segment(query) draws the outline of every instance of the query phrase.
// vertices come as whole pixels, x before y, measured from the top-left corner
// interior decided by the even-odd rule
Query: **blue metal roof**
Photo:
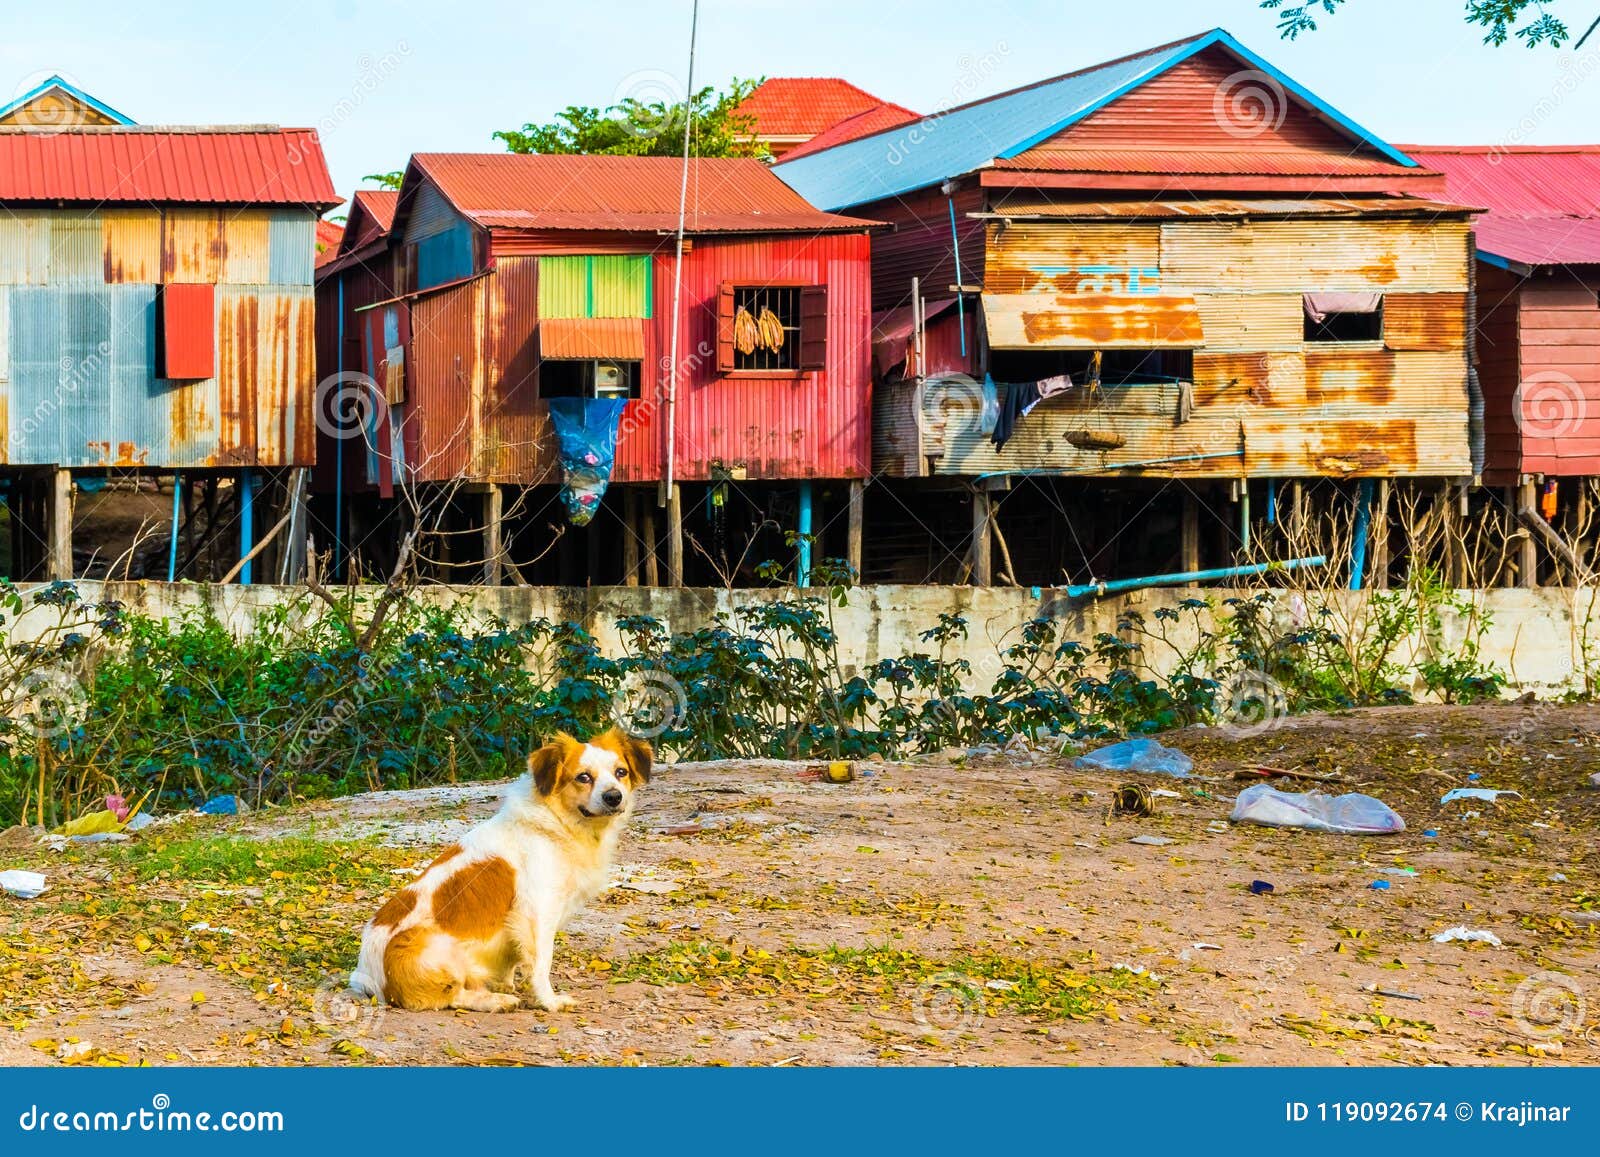
[[[119,125],[131,126],[136,123],[129,117],[105,104],[59,76],[55,74],[28,91],[0,107],[0,119],[53,89],[58,89],[79,102],[93,109]]]
[[[774,165],[774,172],[819,209],[834,211],[923,188],[978,169],[995,159],[1013,157],[1067,128],[1144,83],[1208,48],[1219,46],[1280,84],[1288,94],[1402,166],[1414,167],[1416,163],[1327,104],[1248,49],[1225,30],[1217,29],[1188,39],[927,116],[920,120]]]

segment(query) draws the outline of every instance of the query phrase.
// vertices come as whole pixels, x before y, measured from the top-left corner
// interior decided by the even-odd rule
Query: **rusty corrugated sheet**
[[[878,384],[873,391],[873,466],[876,471],[896,477],[917,477],[925,474],[922,452],[921,423],[918,416],[919,398],[919,384],[912,379]]]
[[[0,285],[43,285],[49,281],[51,235],[51,214],[44,210],[18,209],[0,213]]]
[[[1465,348],[1468,314],[1466,293],[1396,293],[1385,295],[1382,307],[1383,340],[1388,348],[1398,350],[1458,351]]]
[[[677,158],[645,156],[429,153],[413,155],[412,162],[459,212],[478,225],[491,228],[554,230],[671,231],[677,228],[683,162]],[[698,158],[691,160],[687,200],[687,228],[690,233],[726,232],[753,233],[852,231],[869,223],[818,211],[775,176],[765,163],[752,159]],[[420,206],[424,182],[415,199]]]
[[[1082,221],[1144,219],[1180,219],[1373,217],[1388,216],[1434,217],[1442,213],[1462,213],[1469,207],[1411,197],[1293,198],[1286,197],[1236,198],[1143,198],[1115,200],[1048,199],[1029,189],[997,197],[990,210],[980,216],[1017,220],[1034,218]]]
[[[104,281],[109,284],[153,284],[161,281],[162,221],[160,210],[151,208],[108,208],[101,211],[103,234],[102,272]]]
[[[1191,349],[1203,344],[1204,336],[1193,296],[1185,294],[1060,294],[1038,293],[1005,295],[984,293],[981,300],[991,349]]]
[[[539,324],[539,350],[541,358],[591,360],[644,361],[644,323],[641,318],[545,318]]]
[[[1467,291],[1469,228],[1464,218],[1434,220],[1259,221],[1240,223],[1185,222],[1160,224],[1160,281],[1193,292],[1324,292],[1347,291],[1412,292]]]
[[[270,220],[262,211],[226,215],[219,224],[216,241],[220,247],[217,280],[231,284],[246,285],[270,284],[274,279],[271,274]],[[309,281],[308,277],[300,279],[300,284]]]
[[[50,266],[49,283],[57,285],[104,283],[103,264],[102,221],[97,211],[63,210],[54,214],[50,225]]]
[[[1130,272],[1138,271],[1132,287],[1155,290],[1161,284],[1156,276],[1161,264],[1161,236],[1158,224],[1100,224],[1020,223],[1010,225],[990,224],[983,278],[985,294],[1062,293],[1101,291],[1109,284],[1107,270],[1120,271],[1118,288],[1128,289]]]

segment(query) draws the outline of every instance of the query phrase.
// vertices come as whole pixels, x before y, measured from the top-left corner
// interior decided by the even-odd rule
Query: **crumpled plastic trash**
[[[1456,788],[1446,793],[1441,799],[1441,803],[1448,803],[1456,800],[1469,799],[1493,802],[1502,796],[1509,796],[1521,798],[1520,793],[1514,790],[1505,790],[1481,788]]]
[[[1435,942],[1444,943],[1455,941],[1476,942],[1487,943],[1495,947],[1502,947],[1502,942],[1494,933],[1482,930],[1473,930],[1463,926],[1457,926],[1434,935],[1431,939]]]
[[[1164,746],[1156,740],[1141,737],[1127,740],[1089,752],[1075,760],[1075,766],[1088,769],[1111,772],[1128,772],[1158,774],[1181,778],[1189,776],[1194,762],[1182,751]]]
[[[46,877],[42,874],[29,871],[12,869],[0,872],[0,889],[13,896],[23,899],[34,899],[46,890]]]
[[[1245,788],[1239,795],[1230,818],[1233,823],[1251,823],[1275,827],[1288,827],[1342,834],[1365,835],[1385,835],[1405,831],[1405,820],[1380,800],[1360,793],[1330,796],[1320,792],[1292,793],[1281,791],[1265,783]]]
[[[197,809],[201,814],[212,815],[238,815],[247,814],[250,809],[237,795],[223,795],[214,797],[206,801]]]

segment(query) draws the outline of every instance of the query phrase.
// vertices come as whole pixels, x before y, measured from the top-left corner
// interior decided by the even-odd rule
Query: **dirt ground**
[[[1194,779],[1142,778],[1162,791],[1153,818],[1107,817],[1118,778],[1071,768],[1071,755],[1024,751],[883,765],[840,787],[802,778],[794,764],[662,765],[623,843],[617,885],[574,922],[557,950],[556,985],[579,999],[570,1013],[418,1014],[355,1003],[340,993],[361,925],[391,889],[497,804],[495,784],[368,795],[227,820],[193,819],[149,829],[130,844],[46,851],[12,835],[0,865],[46,870],[51,889],[34,901],[0,898],[0,1063],[354,1064],[1527,1064],[1600,1063],[1597,830],[1600,826],[1600,708],[1511,705],[1393,708],[1297,718],[1250,737],[1199,729],[1162,737],[1195,757]],[[1407,820],[1403,835],[1359,838],[1226,824],[1239,771],[1259,763],[1338,777],[1341,788],[1379,795]],[[1456,785],[1517,789],[1522,799],[1440,804]],[[1432,940],[1456,925],[1495,933],[1504,946]],[[220,839],[233,853],[208,862],[195,845]]]

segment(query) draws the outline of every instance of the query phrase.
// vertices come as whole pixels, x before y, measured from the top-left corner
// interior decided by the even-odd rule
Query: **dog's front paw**
[[[553,992],[548,995],[536,998],[540,1007],[550,1012],[563,1012],[571,1008],[576,1003],[575,998],[567,994],[558,994]]]

